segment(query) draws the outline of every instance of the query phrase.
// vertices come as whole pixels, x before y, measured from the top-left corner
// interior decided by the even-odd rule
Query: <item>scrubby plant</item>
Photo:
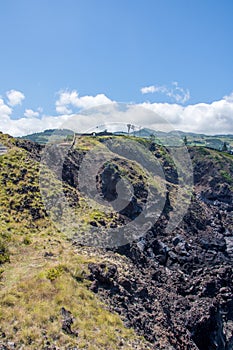
[[[6,245],[6,244],[1,238],[0,241],[0,264],[2,264],[6,262],[9,262],[10,260],[10,256],[8,248]]]

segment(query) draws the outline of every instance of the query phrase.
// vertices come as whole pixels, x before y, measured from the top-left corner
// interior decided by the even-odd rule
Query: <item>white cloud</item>
[[[112,103],[112,101],[107,97],[103,94],[98,94],[95,96],[90,96],[88,95],[80,97],[79,96],[78,91],[74,90],[70,92],[68,91],[60,91],[59,94],[59,98],[56,102],[56,109],[57,113],[62,114],[71,114],[73,111],[72,107],[78,109],[78,110],[92,108],[100,105]]]
[[[73,111],[69,108],[68,108],[64,105],[62,105],[56,104],[56,112],[59,114],[71,114],[72,112]]]
[[[150,86],[144,87],[140,89],[141,93],[144,94],[152,93],[156,92],[156,87],[154,85]]]
[[[42,109],[34,111],[33,109],[26,110],[24,117],[17,119],[11,119],[12,109],[0,97],[0,131],[16,136],[22,136],[31,133],[61,127],[73,127],[75,121],[75,127],[79,132],[83,132],[98,125],[121,122],[122,123],[129,123],[158,130],[163,130],[168,131],[173,129],[194,132],[210,134],[233,133],[233,93],[230,94],[217,101],[210,103],[200,103],[191,105],[183,106],[177,103],[156,103],[146,102],[139,104],[131,104],[127,106],[115,103],[103,94],[99,94],[95,96],[84,96],[80,97],[76,91],[70,92],[61,92],[55,107],[60,107],[60,114],[55,116],[42,115]],[[73,109],[78,108],[79,112],[75,114],[71,114],[70,105]],[[89,109],[87,108],[96,106],[96,108]]]
[[[140,104],[128,105],[126,109],[124,105],[114,103],[91,110],[84,111],[76,115],[72,115],[66,122],[65,126],[80,132],[84,132],[90,128],[94,128],[98,125],[121,122],[122,123],[128,123],[157,130],[167,131],[176,130],[191,132],[210,134],[216,134],[233,133],[233,100],[231,101],[225,97],[223,99],[209,103],[201,103],[185,106],[179,104],[159,103],[152,103],[148,102]]]
[[[159,103],[143,103],[142,106],[153,111],[167,119],[172,124],[175,129],[189,132],[193,132],[211,134],[233,133],[233,100],[225,96],[223,99],[209,103],[200,103],[192,105],[184,106],[179,105],[175,104]],[[154,126],[151,120],[151,126]]]
[[[232,94],[225,96],[224,97],[223,99],[229,102],[233,102],[233,92],[230,93]]]
[[[9,106],[4,103],[3,99],[0,98],[0,119],[1,117],[0,121],[2,119],[8,119],[12,112],[12,110]]]
[[[22,92],[15,90],[11,90],[7,92],[6,95],[8,99],[8,103],[11,107],[12,106],[20,105],[25,98],[24,94]]]
[[[157,86],[153,85],[141,88],[141,90],[140,90],[142,94],[155,93],[160,93],[164,94],[170,98],[178,103],[182,103],[182,104],[186,102],[190,99],[190,93],[188,89],[184,89],[179,86],[178,82],[173,82],[171,85],[171,87],[163,86]]]
[[[38,118],[40,114],[38,111],[35,111],[31,109],[26,109],[24,113],[24,116],[28,118]]]
[[[48,129],[54,129],[62,127],[62,126],[66,120],[69,116],[43,116],[40,118],[28,118],[24,117],[19,119],[3,118],[0,114],[0,131],[7,133],[13,136],[21,136],[37,132],[45,131],[43,130]]]

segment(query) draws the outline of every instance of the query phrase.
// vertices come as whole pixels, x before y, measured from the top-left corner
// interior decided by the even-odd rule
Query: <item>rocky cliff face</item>
[[[103,249],[85,246],[74,236],[72,240],[73,248],[76,252],[89,257],[98,257],[98,262],[91,262],[88,267],[88,272],[83,278],[90,282],[90,290],[102,299],[107,305],[109,310],[116,312],[128,327],[133,327],[138,334],[144,336],[149,343],[146,348],[164,350],[233,350],[233,344],[233,223],[232,215],[233,207],[233,193],[232,189],[233,157],[201,148],[193,148],[189,150],[194,169],[194,188],[190,205],[180,224],[170,233],[166,233],[166,226],[173,211],[173,194],[178,182],[177,172],[166,150],[148,142],[148,148],[153,156],[161,163],[165,173],[165,179],[161,179],[166,189],[164,210],[152,228],[140,238],[130,243],[115,248]],[[124,209],[108,214],[94,210],[91,203],[87,201],[83,210],[82,203],[86,199],[80,194],[79,172],[86,150],[76,148],[68,153],[63,164],[62,177],[71,206],[76,207],[90,236],[97,228],[102,235],[110,228],[122,227],[142,213],[150,191],[154,191],[159,199],[162,195],[159,183],[153,183],[149,189],[147,183],[152,180],[133,163],[116,156],[113,162],[105,162],[100,168],[96,177],[96,190],[102,199],[110,203],[117,199],[117,184],[124,175],[130,180],[132,194]],[[17,146],[27,151],[36,161],[40,160],[41,147],[25,141],[18,141]],[[52,170],[56,170],[60,162],[51,155]],[[139,346],[135,345],[134,349],[143,349]],[[129,191],[126,185],[125,194]],[[85,229],[81,226],[80,231]]]
[[[232,180],[233,158],[219,153],[196,148],[190,150],[190,154],[194,167],[194,190],[190,206],[181,223],[170,235],[166,234],[165,228],[172,209],[169,199],[169,190],[164,211],[160,218],[150,231],[139,240],[111,251],[99,253],[104,255],[108,262],[100,265],[90,264],[89,268],[90,272],[91,290],[99,294],[104,301],[108,303],[110,309],[120,314],[127,325],[135,328],[137,332],[153,344],[154,349],[164,349],[188,350],[192,349],[207,350],[228,350],[233,349],[233,279],[232,267],[233,259]],[[109,168],[103,170],[102,174],[103,184],[108,175],[108,188],[102,187],[104,197],[113,196],[117,175],[109,176]],[[171,186],[177,182],[176,175],[171,165],[167,164],[167,170],[166,177]],[[158,155],[158,150],[153,149],[154,156]],[[88,254],[94,251],[89,249]]]

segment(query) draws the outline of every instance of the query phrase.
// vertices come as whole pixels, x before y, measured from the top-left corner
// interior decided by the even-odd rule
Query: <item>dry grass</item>
[[[11,263],[4,265],[0,290],[0,317],[1,333],[5,333],[7,340],[15,342],[17,346],[24,345],[26,349],[41,349],[48,343],[59,346],[62,350],[76,345],[81,349],[118,349],[122,338],[125,343],[125,348],[131,349],[131,342],[136,336],[132,330],[125,328],[118,315],[109,312],[96,296],[88,288],[89,282],[85,277],[88,272],[87,266],[89,262],[95,262],[95,258],[90,258],[75,254],[72,246],[67,242],[59,240],[55,236],[50,241],[50,246],[45,249],[54,255],[49,258],[44,257],[44,249],[40,250],[35,248],[43,245],[43,234],[30,244],[32,245],[22,247],[12,257]],[[77,337],[65,334],[61,328],[62,319],[60,311],[63,306],[71,312],[75,319],[71,329],[79,333]]]

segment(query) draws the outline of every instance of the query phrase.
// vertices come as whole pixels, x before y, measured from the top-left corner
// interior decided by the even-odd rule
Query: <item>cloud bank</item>
[[[103,94],[80,96],[76,90],[70,91],[60,91],[55,105],[57,114],[54,116],[43,114],[42,109],[25,109],[23,118],[13,119],[12,114],[15,106],[23,101],[24,95],[16,94],[17,90],[12,90],[6,93],[6,99],[0,97],[0,131],[7,133],[14,136],[22,136],[30,133],[39,132],[48,129],[52,129],[68,126],[75,117],[76,127],[82,132],[99,124],[119,122],[129,123],[158,130],[162,127],[160,121],[162,119],[167,121],[171,128],[188,132],[193,132],[209,134],[233,134],[233,93],[230,94],[217,101],[210,103],[201,103],[184,106],[180,103],[159,103],[145,102],[133,105],[129,104],[126,112],[123,105],[120,111],[116,109],[117,103]],[[153,91],[156,87],[145,87],[144,94]]]

